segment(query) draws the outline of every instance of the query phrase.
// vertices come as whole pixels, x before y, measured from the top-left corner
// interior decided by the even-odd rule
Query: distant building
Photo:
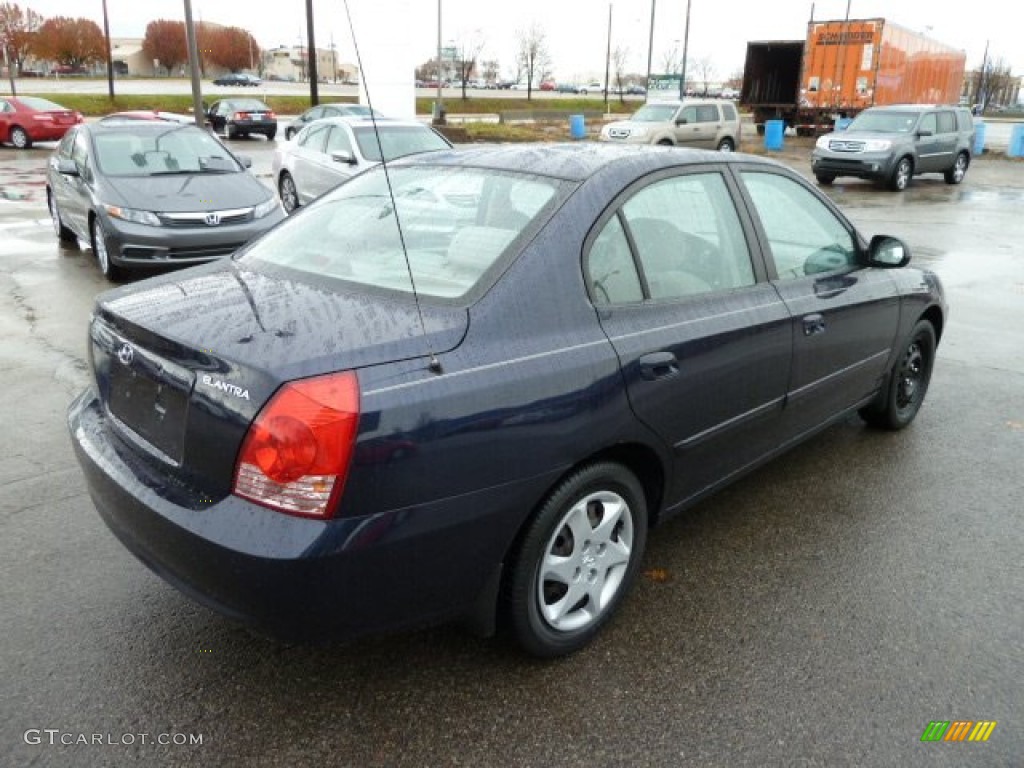
[[[263,51],[262,57],[263,77],[268,80],[301,81],[308,80],[309,59],[307,46],[281,46]],[[331,82],[358,82],[359,68],[354,64],[338,60],[336,49],[315,49],[317,74],[320,80]]]

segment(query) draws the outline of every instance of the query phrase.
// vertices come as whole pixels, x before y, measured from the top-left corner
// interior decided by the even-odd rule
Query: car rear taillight
[[[320,519],[331,518],[344,485],[353,449],[359,416],[359,398],[358,381],[354,372],[344,372],[289,382],[278,390],[257,416],[244,439],[237,463],[233,490],[235,494],[281,512]]]
[[[233,114],[232,120],[247,120],[251,117],[248,112],[237,112]]]
[[[269,111],[265,113],[265,117],[269,119],[276,119],[276,115],[274,111]]]

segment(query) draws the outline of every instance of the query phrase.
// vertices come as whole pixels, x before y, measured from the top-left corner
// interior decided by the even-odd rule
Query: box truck
[[[836,119],[853,116],[866,107],[899,103],[958,103],[962,89],[966,57],[964,52],[882,19],[809,21],[806,40],[748,42],[740,103],[751,111],[759,133],[763,133],[765,120],[778,119],[801,135],[815,135],[832,129]]]

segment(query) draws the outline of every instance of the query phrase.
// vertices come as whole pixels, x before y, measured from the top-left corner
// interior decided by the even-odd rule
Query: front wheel
[[[832,184],[835,178],[833,175],[820,173],[821,174],[815,174],[815,178],[820,185],[827,186]]]
[[[112,263],[102,228],[98,220],[94,218],[90,223],[90,234],[93,250],[96,256],[98,265],[102,274],[110,281],[117,281],[122,278],[123,274],[121,268]]]
[[[546,499],[530,523],[512,560],[506,594],[509,625],[521,648],[544,659],[573,653],[586,645],[607,622],[628,591],[639,569],[647,534],[647,513],[645,495],[635,476],[621,465],[603,462],[582,467],[560,483]]]
[[[32,147],[32,141],[26,130],[19,126],[15,126],[11,128],[9,135],[10,141],[13,146],[19,149],[27,149]]]
[[[52,191],[48,191],[47,196],[47,200],[53,228],[55,234],[60,242],[65,243],[71,243],[76,241],[76,237],[73,231],[66,227],[63,223],[55,196]]]
[[[279,181],[279,194],[285,211],[290,214],[300,206],[297,190],[294,180],[287,172],[282,172]]]
[[[285,130],[285,136],[286,140],[290,141],[294,136],[296,132],[293,129],[289,128]]]
[[[944,178],[947,184],[955,185],[961,183],[965,176],[969,162],[968,155],[964,152],[960,152],[957,156],[952,167],[944,172]]]
[[[899,160],[890,177],[889,182],[890,188],[895,191],[904,191],[909,184],[913,170],[913,165],[911,161],[908,157],[904,157]]]
[[[865,421],[873,426],[893,430],[899,430],[909,425],[915,418],[922,404],[929,385],[933,367],[937,342],[934,328],[928,320],[920,320],[914,328],[909,340],[896,361],[878,400],[861,410],[860,414]]]
[[[721,152],[730,152],[734,151],[735,147],[732,139],[728,138],[724,138],[718,143],[717,150]]]

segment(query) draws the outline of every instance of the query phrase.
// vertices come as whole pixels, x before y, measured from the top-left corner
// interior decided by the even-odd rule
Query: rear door
[[[816,427],[874,394],[886,373],[886,365],[896,334],[900,307],[896,283],[888,271],[860,267],[861,247],[852,228],[831,205],[808,185],[772,168],[745,169],[739,174],[751,202],[768,261],[767,266],[772,283],[792,314],[794,353],[784,419],[787,434],[792,438]]]
[[[674,450],[673,478],[667,502],[671,505],[689,498],[761,457],[773,447],[789,375],[792,339],[789,314],[747,245],[752,236],[734,206],[734,184],[722,167],[703,166],[699,171],[663,173],[632,187],[602,218],[588,242],[585,264],[588,287],[604,331],[617,352],[633,411]]]

